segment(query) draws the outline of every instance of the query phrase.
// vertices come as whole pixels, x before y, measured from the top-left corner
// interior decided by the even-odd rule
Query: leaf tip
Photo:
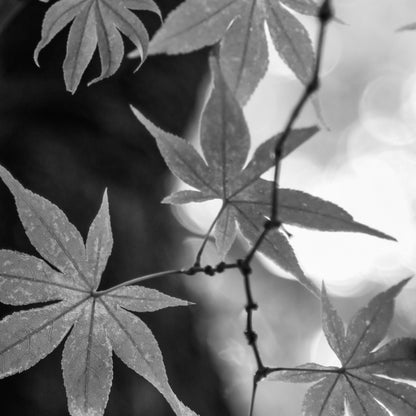
[[[413,275],[406,278],[405,278],[399,282],[396,286],[398,288],[399,292],[412,280],[414,276]]]
[[[171,199],[171,195],[164,197],[161,201],[162,204],[167,204],[172,205]]]
[[[40,49],[38,45],[35,50],[33,55],[33,59],[35,63],[35,65],[39,68],[40,68],[39,59],[39,57]]]
[[[72,86],[68,86],[67,84],[66,89],[66,91],[70,93],[72,95],[74,95],[76,91],[77,88]]]
[[[324,281],[322,281],[322,286],[320,296],[321,304],[323,313],[333,308],[330,297],[328,296],[328,292]]]
[[[105,78],[107,77],[103,76],[100,76],[98,77],[93,79],[87,83],[87,87],[89,87],[101,81]]]
[[[141,112],[141,111],[137,109],[137,108],[130,104],[130,108],[132,112],[136,118],[143,126],[147,128],[149,122],[146,118]]]
[[[103,199],[102,197],[103,204],[107,206],[107,208],[109,204],[108,199],[108,187],[106,187],[103,193]]]
[[[128,53],[127,56],[128,59],[134,59],[141,58],[141,53],[139,49],[134,49],[134,50]]]

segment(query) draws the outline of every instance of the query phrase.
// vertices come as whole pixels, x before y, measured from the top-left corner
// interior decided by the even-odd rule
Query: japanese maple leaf
[[[113,245],[107,196],[105,192],[101,207],[90,228],[85,246],[80,233],[68,220],[64,213],[49,201],[27,190],[0,166],[0,176],[14,196],[19,216],[27,236],[44,260],[14,251],[0,250],[0,301],[5,304],[22,305],[43,302],[58,301],[50,305],[14,313],[5,317],[0,323],[0,379],[30,368],[54,350],[66,335],[70,332],[64,347],[62,361],[63,375],[70,415],[77,416],[102,415],[106,406],[112,382],[112,350],[128,366],[151,383],[161,392],[177,415],[196,415],[180,402],[169,386],[161,352],[153,335],[143,321],[129,311],[140,312],[149,312],[173,306],[187,305],[187,302],[165,295],[155,290],[136,286],[117,287],[101,292],[97,289]]]
[[[266,22],[275,47],[283,60],[303,83],[309,83],[315,63],[313,48],[307,31],[288,9],[309,15],[317,13],[318,7],[314,0],[186,0],[169,14],[165,22],[150,42],[149,54],[167,53],[171,54],[186,53],[216,43],[224,37],[224,44],[221,50],[222,65],[225,77],[241,104],[245,104],[266,72],[268,64],[268,53],[265,26]]]
[[[45,14],[42,26],[42,35],[34,53],[34,59],[37,65],[39,52],[67,25],[72,21],[68,38],[66,56],[63,66],[65,84],[68,91],[75,92],[87,67],[91,60],[95,50],[98,46],[102,70],[101,75],[88,84],[97,82],[114,74],[120,66],[124,53],[124,46],[120,32],[129,38],[137,48],[142,61],[146,58],[149,40],[147,30],[137,16],[129,10],[148,11],[156,13],[160,16],[160,12],[153,0],[60,0],[52,5]],[[46,2],[50,0],[41,0]]]
[[[341,367],[328,367],[313,363],[308,363],[294,370],[279,371],[271,374],[267,379],[291,382],[316,382],[306,393],[303,404],[303,416],[327,416],[344,415],[346,398],[352,416],[414,416],[416,412],[416,389],[402,380],[416,381],[416,340],[408,338],[395,339],[378,348],[377,347],[384,339],[394,313],[394,300],[409,279],[406,279],[372,299],[368,305],[359,311],[351,320],[346,331],[343,322],[329,300],[324,286],[322,292],[322,322],[325,335],[330,346],[341,362]]]
[[[274,136],[258,147],[250,161],[246,163],[250,145],[250,136],[241,108],[223,79],[217,59],[211,58],[211,68],[214,80],[213,90],[202,115],[201,128],[201,146],[205,161],[193,147],[180,138],[162,130],[149,121],[138,111],[133,109],[134,113],[155,138],[161,153],[171,171],[181,180],[196,189],[177,192],[166,198],[164,202],[175,204],[221,199],[223,203],[216,221],[214,233],[219,253],[225,256],[235,239],[237,231],[237,222],[243,235],[253,244],[257,240],[270,213],[272,182],[261,179],[261,175],[274,165],[274,149],[280,135]],[[353,231],[362,232],[383,238],[393,239],[385,234],[354,221],[348,213],[334,204],[303,192],[289,189],[279,189],[279,220],[284,223],[325,231]],[[259,249],[262,253],[276,261],[282,268],[291,273],[310,289],[319,292],[307,278],[301,269],[286,235],[276,228],[268,234]],[[290,153],[317,132],[316,126],[292,131],[284,146],[284,156]]]

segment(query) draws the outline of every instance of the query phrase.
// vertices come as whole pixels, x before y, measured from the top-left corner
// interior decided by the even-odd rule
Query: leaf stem
[[[193,266],[187,269],[181,269],[164,271],[150,274],[131,279],[105,290],[93,292],[92,295],[94,297],[99,297],[110,293],[122,287],[135,284],[140,283],[144,281],[149,280],[160,277],[166,277],[178,274],[191,276],[199,273],[203,273],[207,275],[212,276],[218,273],[221,273],[228,269],[238,268],[238,263],[229,263],[221,262],[214,266],[209,265],[205,266]]]
[[[285,371],[290,372],[297,372],[301,371],[307,373],[305,372],[316,373],[337,373],[335,374],[344,373],[345,371],[344,367],[337,368],[313,369],[309,368],[289,367],[280,367],[270,368],[268,367],[264,369],[264,373],[263,377],[266,377],[271,374],[277,372]]]
[[[267,235],[269,231],[269,227],[268,225],[271,221],[267,221],[264,226],[264,228],[262,232],[256,241],[251,249],[247,254],[244,260],[247,264],[250,264],[255,254],[260,247],[261,244]]]
[[[100,291],[95,292],[94,296],[99,297],[110,293],[122,287],[135,284],[140,283],[147,280],[153,279],[159,277],[165,277],[177,274],[187,274],[187,270],[179,269],[181,270],[171,270],[150,274],[138,277],[121,283],[106,290]]]
[[[194,265],[194,267],[199,267],[200,265],[202,255],[209,238],[211,233],[214,228],[214,227],[227,205],[227,201],[223,201],[222,207],[221,208],[217,214],[215,218],[211,224],[205,236],[201,246],[197,253],[196,258]]]

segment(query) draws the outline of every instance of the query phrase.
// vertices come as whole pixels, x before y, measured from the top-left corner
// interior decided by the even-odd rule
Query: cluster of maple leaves
[[[276,164],[275,148],[282,136],[277,134],[259,146],[249,161],[250,137],[242,109],[267,69],[266,23],[275,46],[282,58],[305,85],[309,82],[316,63],[308,33],[291,11],[316,16],[320,9],[315,0],[187,0],[171,13],[150,43],[147,32],[140,20],[132,11],[149,11],[162,16],[154,0],[59,0],[47,10],[42,27],[42,37],[35,51],[36,63],[40,51],[71,21],[64,67],[64,78],[67,90],[75,92],[97,46],[102,66],[102,74],[92,82],[99,81],[117,72],[124,55],[122,33],[133,42],[142,61],[151,53],[184,53],[221,42],[220,53],[210,58],[213,86],[202,116],[200,140],[202,155],[184,140],[157,127],[136,109],[132,111],[155,138],[161,153],[172,173],[193,189],[176,192],[164,199],[164,203],[181,204],[219,199],[223,202],[212,228],[220,258],[225,257],[239,232],[254,247],[270,215],[274,183],[263,179],[262,175]],[[126,283],[103,291],[97,290],[113,245],[107,191],[85,241],[60,209],[47,200],[27,190],[4,168],[0,166],[0,177],[14,197],[19,217],[27,236],[43,259],[7,250],[0,250],[0,302],[17,306],[54,301],[52,305],[15,312],[0,321],[0,379],[30,368],[56,348],[66,336],[62,365],[69,412],[74,416],[103,415],[112,383],[112,350],[128,366],[155,386],[166,399],[177,416],[196,415],[178,399],[169,385],[160,349],[149,328],[134,313],[150,312],[173,306],[187,306],[188,302],[165,295],[155,290]],[[285,230],[276,227],[265,236],[257,250],[273,260],[321,299],[323,329],[329,344],[340,360],[340,367],[327,367],[312,363],[293,368],[263,367],[266,380],[275,381],[315,383],[304,396],[303,411],[304,416],[342,416],[347,405],[354,416],[375,416],[384,415],[411,416],[416,414],[416,389],[402,380],[416,380],[416,339],[405,338],[393,340],[381,346],[393,316],[395,299],[409,280],[404,280],[374,298],[352,318],[347,329],[331,303],[324,286],[320,289],[303,273]],[[278,216],[281,223],[322,231],[359,232],[390,240],[395,238],[355,221],[349,213],[333,203],[294,189],[278,189]],[[282,157],[289,155],[318,132],[317,126],[291,130],[284,144]],[[415,24],[402,29],[416,29]]]
[[[276,48],[284,60],[302,82],[306,83],[310,78],[314,64],[314,54],[311,41],[305,28],[286,8],[308,15],[316,15],[319,7],[313,0],[187,0],[171,13],[149,45],[148,33],[140,20],[131,10],[152,12],[161,17],[159,8],[153,0],[60,0],[49,8],[45,15],[42,27],[42,37],[35,51],[35,61],[38,62],[38,54],[62,29],[72,21],[67,44],[67,52],[63,67],[66,87],[68,91],[75,92],[83,74],[98,46],[102,68],[102,74],[91,82],[96,82],[114,74],[120,66],[124,53],[123,42],[119,31],[129,38],[137,48],[136,55],[143,61],[148,53],[153,54],[165,53],[172,54],[186,53],[216,43],[224,38],[221,64],[228,83],[240,102],[245,103],[254,91],[257,85],[266,72],[268,64],[268,54],[265,27],[266,21]]]

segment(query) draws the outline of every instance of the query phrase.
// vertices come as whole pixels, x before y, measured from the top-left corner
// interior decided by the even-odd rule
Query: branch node
[[[310,95],[311,95],[319,89],[320,85],[320,80],[317,78],[319,77],[314,77],[308,85],[307,88],[307,94]]]
[[[224,272],[224,271],[226,268],[226,263],[224,262],[220,262],[216,267],[216,269],[215,267],[216,272],[220,273]]]
[[[279,161],[282,159],[283,152],[283,148],[284,140],[280,140],[280,141],[276,147],[275,148],[275,159]]]
[[[280,226],[280,223],[277,221],[266,220],[266,222],[264,224],[264,229],[268,231],[272,230],[272,229]]]
[[[256,384],[262,380],[263,379],[267,377],[270,371],[271,370],[267,367],[261,366],[256,372],[254,376],[254,381]]]
[[[333,20],[334,14],[330,3],[330,0],[324,0],[319,10],[319,12],[318,17],[322,24],[327,24],[332,18]]]
[[[251,346],[255,344],[257,340],[258,336],[257,333],[252,330],[246,330],[245,333],[246,338],[249,345]]]
[[[258,304],[253,302],[254,303],[247,304],[245,307],[246,312],[255,311],[253,310],[258,310]]]
[[[246,260],[240,259],[238,260],[237,261],[237,266],[240,270],[243,275],[246,276],[250,275],[252,272],[252,270],[249,264]]]
[[[213,276],[214,276],[216,272],[215,271],[213,267],[209,265],[207,265],[203,270],[203,271],[206,275]]]
[[[196,274],[197,273],[197,269],[200,267],[198,265],[197,267],[195,263],[195,265],[191,267],[184,273],[187,275],[191,276]]]

